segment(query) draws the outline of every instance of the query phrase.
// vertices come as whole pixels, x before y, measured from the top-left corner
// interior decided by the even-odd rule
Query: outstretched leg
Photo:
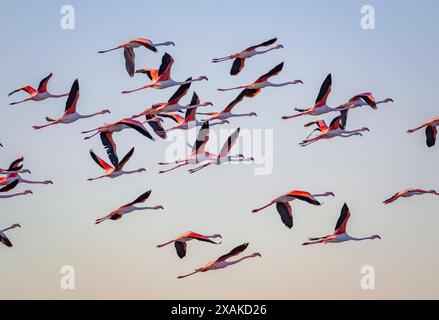
[[[159,174],[161,174],[169,172],[174,170],[178,168],[189,164],[185,162],[186,163],[182,163],[176,166],[166,170],[163,170],[159,171]]]
[[[122,94],[127,94],[138,91],[151,87],[151,85],[145,85],[145,86],[132,90],[128,90],[122,91]]]
[[[20,104],[28,101],[33,100],[30,98],[26,98],[28,99],[23,99],[25,100],[10,103],[11,106],[14,105]]]
[[[208,163],[203,165],[202,165],[193,169],[188,170],[188,172],[192,174],[193,173],[195,173],[205,168],[211,164],[212,163]]]
[[[201,271],[199,270],[195,270],[195,271],[186,275],[178,276],[177,279],[180,279],[185,278],[198,273]]]
[[[215,63],[221,62],[233,59],[233,57],[231,56],[225,56],[227,57],[217,58],[212,59],[212,62]]]
[[[57,121],[53,121],[55,122],[52,122],[48,124],[40,126],[33,126],[33,129],[37,130],[40,129],[54,125],[58,124],[59,122]]]

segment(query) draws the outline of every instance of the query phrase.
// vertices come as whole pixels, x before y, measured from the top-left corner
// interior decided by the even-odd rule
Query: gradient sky
[[[423,131],[409,136],[404,131],[438,115],[436,101],[438,78],[437,55],[438,1],[310,1],[255,1],[239,4],[234,1],[138,1],[120,6],[120,1],[81,1],[7,2],[0,11],[2,35],[0,140],[6,147],[0,151],[1,168],[22,154],[33,179],[53,179],[54,186],[33,186],[34,195],[1,201],[0,229],[19,222],[23,228],[8,233],[15,246],[11,249],[1,247],[0,298],[82,298],[203,299],[392,298],[439,298],[439,251],[437,234],[439,199],[429,196],[405,199],[385,207],[381,202],[398,191],[410,187],[439,188],[438,147],[427,150]],[[236,108],[236,112],[257,112],[259,117],[232,119],[229,128],[274,129],[274,169],[271,175],[256,176],[252,165],[211,167],[193,176],[182,170],[165,175],[157,174],[169,141],[152,142],[129,130],[116,135],[120,155],[136,145],[136,151],[127,168],[147,167],[148,173],[89,183],[85,179],[102,173],[87,154],[90,148],[104,156],[99,139],[83,141],[80,131],[131,115],[154,103],[167,100],[175,90],[148,91],[122,96],[120,91],[145,84],[144,77],[129,78],[124,68],[122,51],[98,56],[97,51],[137,37],[146,37],[158,42],[173,40],[177,46],[165,49],[174,56],[173,77],[178,80],[205,74],[210,80],[192,85],[202,100],[211,100],[219,111],[237,94],[216,92],[216,88],[251,82],[281,61],[285,61],[284,71],[273,81],[303,80],[305,85],[267,89],[255,99],[247,99]],[[312,105],[324,76],[331,71],[333,78],[332,94],[327,102],[335,105],[360,92],[372,91],[377,99],[392,97],[395,103],[382,106],[376,112],[366,107],[350,113],[349,128],[368,126],[371,131],[362,137],[326,141],[303,149],[296,144],[309,134],[301,125],[312,118],[283,121],[280,116],[292,113],[292,108]],[[108,107],[113,114],[34,132],[32,125],[44,123],[44,116],[61,116],[65,99],[10,106],[7,93],[19,85],[35,84],[51,72],[55,73],[48,88],[55,93],[68,91],[74,79],[79,77],[81,93],[77,111],[88,114]],[[294,202],[294,228],[290,231],[282,225],[274,207],[253,216],[249,211],[294,188],[315,193],[333,191],[337,198],[325,199],[321,208]],[[348,203],[352,214],[348,231],[354,236],[382,235],[382,240],[309,247],[299,245],[309,237],[331,233],[344,201]],[[230,63],[212,64],[210,60],[245,48],[275,36],[286,48],[249,60],[239,77],[229,77]],[[263,256],[223,270],[202,274],[183,280],[176,279],[244,242],[250,242],[248,253],[259,251]],[[153,191],[148,205],[163,204],[165,211],[135,213],[117,222],[93,225],[95,219],[132,200],[149,188]],[[206,234],[221,233],[224,238],[221,246],[190,242],[188,256],[180,262],[172,247],[156,249],[156,245],[188,230]],[[72,264],[76,270],[76,291],[60,290],[60,267]],[[373,265],[376,270],[376,290],[366,292],[360,288],[361,265]],[[60,9],[67,3],[76,8],[76,29],[67,31],[60,28]],[[361,30],[361,9],[364,4],[374,5],[376,12],[376,30]],[[141,48],[137,52],[137,67],[157,67],[164,49],[156,55]]]

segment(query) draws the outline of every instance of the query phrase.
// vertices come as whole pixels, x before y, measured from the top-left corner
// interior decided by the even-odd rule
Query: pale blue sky
[[[385,208],[380,202],[395,192],[408,187],[439,188],[438,148],[426,149],[423,132],[408,136],[404,131],[438,115],[436,100],[438,78],[437,55],[438,5],[436,1],[366,1],[276,1],[272,0],[238,4],[234,1],[169,1],[159,4],[155,1],[125,1],[125,7],[118,1],[77,1],[11,2],[4,4],[0,21],[2,32],[0,141],[5,145],[0,158],[2,168],[18,156],[23,155],[34,179],[53,179],[54,186],[33,188],[35,196],[1,201],[0,229],[18,221],[23,227],[8,234],[16,246],[11,250],[1,248],[2,265],[0,298],[433,298],[439,298],[437,270],[439,266],[437,233],[439,200],[428,196],[403,200]],[[280,62],[285,60],[285,68],[275,81],[304,80],[304,86],[265,89],[260,96],[245,101],[237,107],[236,112],[258,112],[258,118],[234,119],[229,127],[274,129],[274,172],[267,176],[255,176],[251,165],[212,167],[191,177],[184,169],[162,176],[157,174],[168,142],[149,142],[136,133],[127,131],[116,136],[121,154],[136,146],[129,168],[147,167],[147,174],[91,183],[84,180],[101,172],[88,155],[89,148],[104,156],[99,139],[84,141],[78,132],[133,114],[154,103],[167,100],[174,90],[147,91],[125,96],[119,92],[145,84],[144,77],[129,78],[124,69],[122,51],[99,55],[95,52],[137,37],[146,37],[158,42],[172,40],[177,46],[165,49],[176,58],[172,77],[181,81],[189,76],[208,75],[209,81],[192,85],[202,100],[211,100],[218,111],[235,97],[235,93],[220,93],[214,89],[250,82]],[[372,91],[377,99],[392,97],[396,102],[373,111],[367,108],[350,113],[350,128],[369,127],[371,131],[360,138],[327,141],[302,149],[296,144],[309,133],[302,126],[307,119],[281,121],[280,116],[292,113],[292,108],[312,105],[322,81],[330,71],[334,79],[329,104],[337,104],[360,92]],[[64,100],[53,100],[10,107],[7,93],[19,85],[35,84],[51,72],[55,73],[48,88],[55,93],[67,91],[75,78],[79,78],[81,90],[78,111],[86,114],[109,107],[111,115],[35,132],[31,126],[43,123],[45,116],[60,116],[64,107]],[[322,208],[294,202],[295,227],[290,231],[282,225],[274,207],[252,216],[252,209],[291,189],[302,189],[315,193],[334,191],[337,198],[325,200]],[[308,248],[299,246],[309,236],[324,235],[332,230],[344,201],[350,205],[352,216],[348,230],[352,235],[365,236],[379,233],[383,240]],[[244,242],[250,242],[249,252],[259,251],[263,256],[225,270],[203,274],[181,281],[176,280],[177,275],[187,273]],[[245,48],[275,36],[286,48],[250,60],[239,77],[229,77],[230,63],[212,64],[210,60]],[[94,220],[149,189],[153,189],[150,204],[164,204],[165,211],[135,213],[117,222],[93,226]],[[221,233],[225,239],[220,247],[191,243],[188,256],[180,262],[171,247],[159,250],[154,246],[188,230],[208,234]],[[75,265],[77,288],[73,293],[59,290],[60,267],[67,264]],[[367,292],[360,289],[360,267],[365,264],[376,266],[376,290]],[[376,30],[366,32],[360,28],[360,10],[363,4],[374,5],[376,12]],[[60,9],[67,3],[76,8],[76,30],[68,31],[60,29]],[[161,55],[137,49],[137,67],[155,67],[160,63]]]

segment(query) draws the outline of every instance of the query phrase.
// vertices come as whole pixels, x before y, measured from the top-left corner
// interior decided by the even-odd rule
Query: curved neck
[[[268,83],[269,86],[276,87],[280,87],[289,85],[293,84],[290,82],[286,82],[284,83],[280,83],[276,84],[272,83]]]
[[[373,236],[365,237],[361,238],[357,238],[349,236],[350,238],[350,240],[357,241],[369,240],[373,239]]]
[[[250,255],[246,256],[245,256],[239,259],[232,261],[228,261],[228,265],[233,265],[238,263],[242,261],[250,258],[254,258],[256,256]]]
[[[313,194],[313,197],[325,197],[331,195],[327,193],[323,193],[321,194]]]
[[[97,112],[92,114],[86,115],[79,115],[80,118],[90,118],[95,116],[100,115],[103,113],[101,112]]]
[[[141,169],[137,169],[139,170],[134,170],[128,171],[122,170],[120,171],[124,174],[132,174],[141,172]]]

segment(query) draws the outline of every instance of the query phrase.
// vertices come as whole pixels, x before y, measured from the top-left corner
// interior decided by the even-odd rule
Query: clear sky
[[[0,27],[2,31],[0,142],[6,147],[0,151],[1,168],[21,154],[34,179],[53,179],[54,186],[33,186],[34,196],[3,200],[0,204],[0,229],[19,222],[23,228],[8,233],[15,246],[11,249],[0,247],[0,298],[59,298],[233,299],[360,298],[439,298],[439,251],[437,234],[439,199],[429,196],[405,199],[385,207],[381,202],[398,191],[410,187],[439,188],[438,147],[427,149],[423,132],[408,136],[405,131],[439,114],[436,103],[438,78],[437,55],[438,1],[257,1],[239,4],[234,1],[140,1],[81,1],[7,2],[0,13]],[[123,96],[120,91],[143,85],[146,81],[141,75],[130,79],[124,69],[122,51],[99,55],[95,52],[137,37],[145,37],[157,42],[172,40],[177,46],[165,49],[176,58],[172,77],[181,81],[189,76],[206,75],[210,80],[192,85],[202,100],[211,100],[218,111],[235,97],[235,93],[221,93],[214,89],[251,82],[281,61],[285,61],[284,71],[273,81],[303,80],[305,85],[266,89],[256,98],[246,100],[236,108],[236,112],[258,112],[258,117],[233,119],[227,128],[272,129],[274,138],[273,171],[270,175],[255,175],[253,165],[211,167],[195,175],[182,170],[165,175],[158,175],[169,141],[152,142],[129,130],[116,135],[120,155],[136,145],[136,151],[127,168],[146,167],[148,173],[89,183],[86,179],[102,173],[88,155],[89,148],[104,156],[99,139],[84,141],[79,132],[133,114],[154,103],[167,100],[175,90],[148,91]],[[312,118],[283,121],[279,117],[292,113],[292,108],[312,105],[322,81],[330,71],[333,77],[332,92],[328,102],[335,105],[360,92],[372,91],[377,99],[392,97],[395,103],[382,106],[377,112],[367,108],[350,113],[349,128],[368,126],[371,131],[362,137],[325,141],[303,149],[297,145],[309,133],[302,125]],[[48,87],[55,93],[67,91],[75,78],[79,78],[81,91],[77,111],[88,114],[108,107],[113,114],[34,132],[32,125],[44,123],[44,116],[61,116],[65,99],[28,103],[10,108],[7,93],[24,84],[35,85],[50,72],[55,73]],[[255,215],[249,211],[294,188],[315,193],[333,191],[337,197],[325,200],[321,208],[294,202],[294,228],[290,231],[282,225],[274,207]],[[380,240],[310,247],[299,245],[309,237],[331,233],[343,202],[348,202],[352,215],[348,230],[354,236],[382,235]],[[213,64],[209,61],[271,38],[276,36],[285,48],[251,59],[238,77],[229,77],[230,63]],[[249,242],[248,254],[257,250],[263,256],[220,271],[214,271],[183,280],[176,279],[244,242]],[[203,234],[221,233],[224,239],[220,246],[190,242],[188,256],[181,262],[171,247],[156,250],[154,246],[190,229]],[[95,219],[132,200],[148,189],[153,190],[149,205],[163,204],[165,211],[134,213],[119,221],[93,225]],[[76,269],[76,290],[66,291],[60,289],[60,267],[71,264]],[[376,290],[364,291],[360,286],[362,265],[373,265],[376,272]],[[141,48],[137,52],[137,67],[156,67],[160,63],[163,47],[157,55]],[[62,30],[60,8],[66,4],[73,5],[76,11],[76,30]],[[376,30],[363,30],[360,25],[362,5],[373,5],[376,13]]]

